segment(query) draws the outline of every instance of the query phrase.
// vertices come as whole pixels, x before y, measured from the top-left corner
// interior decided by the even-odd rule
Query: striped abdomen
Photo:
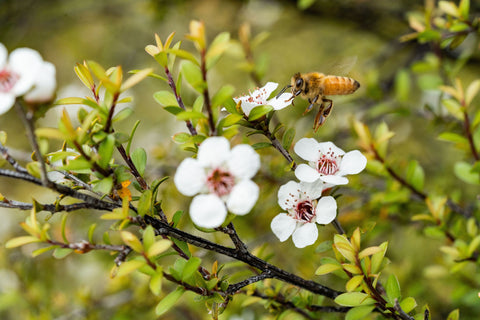
[[[324,78],[324,88],[323,95],[343,95],[350,94],[356,91],[360,86],[359,82],[351,78],[347,77],[329,75]]]

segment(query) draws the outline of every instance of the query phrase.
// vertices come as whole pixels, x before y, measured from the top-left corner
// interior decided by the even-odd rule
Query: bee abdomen
[[[360,86],[359,82],[353,79],[348,77],[334,76],[327,76],[324,81],[324,90],[323,95],[343,95],[350,94],[356,91]]]

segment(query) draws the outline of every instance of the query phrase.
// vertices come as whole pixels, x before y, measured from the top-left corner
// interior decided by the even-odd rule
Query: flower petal
[[[12,71],[18,74],[20,78],[18,80],[15,84],[12,90],[16,96],[20,96],[29,90],[33,86],[35,79],[37,73],[43,62],[41,55],[36,51],[32,49],[28,48],[19,48],[10,53],[8,64]]]
[[[337,174],[341,175],[352,174],[356,174],[362,171],[366,167],[367,161],[366,157],[358,150],[354,150],[345,154],[342,159],[340,166],[340,169]]]
[[[318,227],[314,224],[316,223],[307,223],[302,226],[296,229],[292,236],[292,239],[294,243],[297,248],[301,248],[314,244],[318,237]]]
[[[267,82],[263,87],[254,91],[254,93],[260,93],[265,95],[265,99],[267,99],[271,94],[278,86],[278,83],[272,82]],[[253,92],[252,95],[254,95]]]
[[[329,175],[325,176],[320,176],[320,180],[321,180],[328,184],[335,185],[343,185],[348,184],[348,179],[345,177],[340,176],[336,175]]]
[[[228,140],[224,137],[210,137],[203,141],[199,147],[197,158],[200,164],[204,167],[216,168],[228,159],[230,152],[230,145]]]
[[[316,209],[316,222],[320,224],[328,224],[334,220],[337,214],[337,205],[336,201],[333,197],[329,196],[327,196],[319,199]]]
[[[313,138],[302,138],[295,144],[294,149],[295,153],[303,159],[309,161],[318,161],[320,155],[319,154],[319,143]]]
[[[290,105],[291,105],[292,102],[291,97],[292,99],[292,94],[290,93],[282,93],[278,98],[276,97],[273,98],[268,101],[268,105],[271,105],[274,109],[275,110],[280,110]]]
[[[231,173],[233,173],[236,178],[245,179],[250,179],[256,174],[260,167],[260,157],[256,151],[249,145],[245,144],[241,144],[236,146],[231,150],[229,159],[227,161],[227,165]]]
[[[16,98],[14,94],[9,92],[6,93],[0,92],[0,115],[1,115],[9,111],[13,106]]]
[[[0,44],[0,69],[4,69],[3,68],[6,64],[7,60],[8,52],[5,46],[1,43]]]
[[[293,218],[288,215],[284,213],[280,213],[272,219],[271,226],[272,231],[277,237],[281,242],[283,242],[289,238],[292,234],[294,231],[296,227],[296,222]]]
[[[190,205],[190,216],[195,225],[205,228],[215,228],[220,226],[224,222],[227,215],[227,211],[223,202],[218,196],[211,194],[203,194],[201,195],[197,195],[192,201]]]
[[[324,184],[322,180],[318,179],[317,180],[311,183],[304,182],[300,182],[300,186],[301,194],[303,197],[302,199],[308,198],[312,200],[317,199],[322,195],[322,191],[324,187]]]
[[[249,180],[243,180],[236,184],[231,191],[226,202],[227,207],[229,211],[237,215],[244,215],[250,212],[253,207],[258,200],[259,192],[259,188],[253,181]]]
[[[299,197],[300,187],[299,183],[298,183],[294,181],[290,181],[280,187],[277,194],[278,198],[278,203],[281,208],[288,211],[289,210],[295,205]]]
[[[190,158],[185,158],[182,162],[177,169],[174,177],[174,181],[175,185],[179,191],[183,194],[187,196],[192,196],[202,191],[202,189],[206,187],[206,177],[204,169],[197,160]]]
[[[32,103],[41,103],[46,102],[52,100],[56,87],[56,80],[55,75],[56,71],[54,65],[48,62],[44,62],[40,68],[36,76],[34,85],[33,89],[25,94],[24,98],[27,102]]]
[[[326,142],[318,143],[318,147],[321,153],[324,154],[330,153],[332,152],[336,155],[344,155],[345,153],[344,151],[336,146],[331,142],[330,141]]]
[[[241,99],[242,101],[240,106],[244,114],[248,117],[250,113],[253,108],[259,105],[260,104],[252,103],[244,100],[246,99]]]
[[[305,164],[299,164],[295,170],[295,176],[301,181],[310,183],[316,181],[319,177],[320,179],[320,174],[313,168]]]

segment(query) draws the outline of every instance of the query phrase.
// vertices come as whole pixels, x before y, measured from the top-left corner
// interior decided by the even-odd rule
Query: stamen
[[[0,70],[0,92],[7,92],[11,91],[14,86],[19,79],[20,77],[19,75],[7,69],[2,69],[4,70]]]
[[[221,197],[229,194],[234,186],[235,184],[235,178],[231,173],[220,168],[216,168],[209,173],[207,177],[207,186],[210,192],[215,194]]]

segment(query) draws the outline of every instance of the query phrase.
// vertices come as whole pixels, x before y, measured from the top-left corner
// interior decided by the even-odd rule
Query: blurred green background
[[[177,0],[114,0],[108,1],[0,0],[0,41],[11,51],[19,47],[30,47],[40,52],[45,60],[54,63],[57,69],[58,97],[86,95],[73,70],[75,64],[91,58],[106,67],[122,65],[124,71],[152,67],[160,74],[161,69],[143,48],[153,43],[156,32],[163,40],[174,30],[176,40],[183,40],[191,19],[204,20],[210,42],[218,32],[228,31],[236,40],[239,27],[248,21],[254,35],[268,31],[269,37],[254,51],[254,57],[266,70],[262,82],[273,81],[285,86],[295,72],[317,71],[353,77],[362,84],[356,95],[335,98],[336,105],[326,125],[315,136],[318,140],[331,141],[344,150],[358,149],[349,123],[354,116],[374,125],[384,120],[396,134],[392,141],[391,155],[399,166],[415,158],[425,167],[430,191],[442,191],[458,188],[467,196],[475,194],[452,176],[445,176],[441,173],[451,169],[453,159],[459,159],[445,144],[434,138],[449,123],[439,123],[435,128],[422,107],[429,101],[428,90],[421,90],[413,80],[403,100],[394,86],[398,72],[407,69],[412,60],[421,58],[423,47],[398,42],[399,37],[410,32],[406,18],[408,12],[421,9],[424,1],[317,0],[309,9],[299,10],[296,1]],[[111,279],[109,274],[113,259],[105,253],[90,253],[86,255],[71,255],[60,261],[47,254],[32,259],[28,248],[5,250],[3,243],[21,232],[18,224],[28,213],[0,208],[0,319],[154,319],[154,305],[160,300],[150,293],[145,277],[137,274],[129,278]],[[371,194],[384,186],[382,181],[362,174],[352,178],[352,186],[342,189],[343,197],[339,199],[340,217],[348,231],[370,220],[377,223],[377,236],[370,245],[390,240],[388,255],[392,262],[391,270],[398,276],[405,294],[414,296],[420,305],[428,303],[439,319],[456,307],[466,307],[463,319],[473,319],[480,311],[478,298],[464,293],[466,289],[443,280],[444,273],[431,273],[432,279],[425,277],[425,272],[441,255],[437,248],[443,240],[427,240],[407,218],[426,209],[412,204],[387,212],[367,203]],[[134,143],[146,149],[149,155],[149,172],[151,179],[174,173],[174,164],[190,154],[178,150],[170,136],[186,129],[151,98],[155,91],[168,89],[167,85],[159,80],[149,79],[132,89],[134,116],[118,125],[118,130],[128,132],[137,119],[142,120]],[[276,254],[270,262],[310,279],[318,264],[314,245],[300,251],[289,241],[280,244],[269,230],[270,220],[281,210],[276,204],[276,189],[293,176],[277,176],[257,179],[266,188],[253,213],[235,222],[240,235],[252,250],[267,242],[267,252]],[[227,54],[209,74],[211,93],[226,83],[234,85],[238,96],[255,87],[248,74],[239,67],[243,60],[242,52],[232,51]],[[13,110],[0,118],[0,128],[9,134],[8,146],[19,159],[28,159],[30,150],[20,120]],[[280,121],[297,130],[296,141],[304,136],[312,136],[311,127],[315,113],[300,117],[307,103],[298,100],[295,107],[277,113]],[[10,179],[0,178],[0,192],[12,199],[23,201],[50,199],[55,196],[23,183],[15,184]],[[71,241],[86,237],[86,228],[95,220],[98,230],[108,229],[108,223],[99,221],[99,212],[70,213],[68,222]],[[194,295],[187,294],[176,308],[161,319],[208,319],[203,303],[194,300]],[[236,297],[221,319],[258,319],[265,313],[261,304],[242,309],[243,297]],[[171,216],[176,210],[188,208],[189,199],[180,196],[169,181],[163,191],[165,211]],[[274,171],[285,164],[278,154],[263,150],[262,163]],[[38,124],[44,126],[55,126],[61,108],[54,108]],[[470,82],[479,73],[477,64],[461,75]],[[334,233],[333,227],[329,226],[320,230],[320,238],[329,239]],[[229,262],[224,258],[200,251],[202,258]],[[244,270],[239,276],[248,276],[241,264],[232,263],[227,270]],[[184,98],[187,103],[193,102],[195,96],[184,89]],[[229,244],[221,235],[207,235],[213,240]],[[341,319],[343,315],[326,315],[324,319]],[[59,214],[49,219],[52,224],[58,224]],[[196,233],[186,218],[185,229]],[[332,282],[328,284],[341,291],[342,286]],[[472,0],[472,12],[480,6]],[[181,47],[193,49],[186,40]],[[289,319],[297,319],[299,315],[291,314]],[[329,280],[313,277],[323,283]]]

